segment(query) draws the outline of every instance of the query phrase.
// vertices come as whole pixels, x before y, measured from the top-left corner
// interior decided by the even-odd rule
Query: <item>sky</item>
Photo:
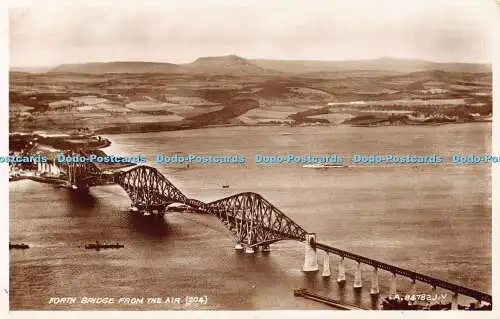
[[[471,0],[424,0],[414,1],[392,0],[356,0],[330,1],[287,2],[279,1],[266,4],[258,1],[253,4],[242,5],[214,3],[201,6],[185,5],[180,2],[163,7],[46,7],[9,8],[10,40],[10,67],[33,66],[49,66],[68,63],[119,61],[149,61],[179,63],[189,63],[202,56],[215,56],[233,54],[248,58],[259,58],[297,60],[351,60],[387,57],[419,59],[442,62],[492,63],[492,19],[491,6],[485,5],[489,1]]]

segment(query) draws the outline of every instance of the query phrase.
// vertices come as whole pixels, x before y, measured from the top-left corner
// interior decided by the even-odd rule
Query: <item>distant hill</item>
[[[262,67],[288,73],[304,73],[354,71],[385,71],[407,73],[411,72],[437,70],[451,72],[469,72],[474,73],[491,72],[491,65],[487,64],[457,63],[442,63],[419,60],[406,59],[384,58],[379,59],[342,61],[321,61],[299,60],[280,60],[258,59],[250,60],[255,64]]]
[[[195,73],[204,73],[227,74],[268,74],[278,73],[278,72],[259,66],[247,59],[234,55],[226,55],[228,56],[206,57],[202,57],[191,63],[182,65],[186,67],[187,71]]]
[[[438,71],[476,73],[491,72],[491,65],[487,64],[455,63],[440,63],[421,60],[385,58],[366,60],[340,61],[281,60],[259,59],[250,60],[236,55],[227,55],[212,57],[201,57],[191,63],[183,64],[152,62],[133,62],[129,61],[117,62],[65,64],[49,69],[48,72],[62,72],[95,74],[114,73],[183,73],[237,75],[276,75],[284,73],[305,74],[325,74],[339,72],[378,73],[382,72],[403,73],[438,70]],[[31,72],[18,68],[12,68],[11,71]],[[37,72],[46,72],[47,70],[43,68]]]
[[[44,73],[50,71],[55,66],[46,66],[44,67],[12,67],[10,68],[10,72],[15,72],[34,73]]]
[[[149,62],[136,62],[125,61],[121,62],[114,62],[92,63],[70,64],[63,64],[52,69],[48,72],[64,72],[93,74],[114,73],[183,73],[183,69],[178,65],[169,63]]]

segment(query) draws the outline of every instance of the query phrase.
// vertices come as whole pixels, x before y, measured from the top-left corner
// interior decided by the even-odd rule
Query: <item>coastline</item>
[[[262,124],[221,124],[193,127],[163,128],[165,129],[150,128],[143,126],[138,129],[130,128],[120,128],[119,132],[116,132],[114,127],[99,129],[94,131],[95,134],[102,134],[109,135],[133,133],[147,133],[167,131],[179,131],[203,129],[214,128],[239,127],[284,127],[288,128],[299,127],[313,127],[342,126],[342,125],[354,127],[367,127],[365,128],[375,127],[410,126],[435,126],[446,125],[463,124],[493,122],[490,120],[477,120],[475,121],[449,122],[429,123],[417,123],[395,124],[388,125],[384,124],[372,124],[368,125],[360,124],[351,124],[347,123],[331,124],[318,123],[312,124],[301,124],[295,125],[270,123]]]
[[[202,129],[215,128],[238,127],[285,127],[289,128],[298,127],[339,126],[344,125],[354,127],[363,127],[367,128],[374,127],[411,126],[430,126],[452,125],[474,123],[491,123],[493,120],[486,120],[463,121],[455,122],[409,123],[377,124],[379,123],[362,124],[340,123],[337,124],[327,123],[315,123],[307,124],[305,123],[292,125],[283,123],[241,124],[217,124],[202,126],[172,126],[167,123],[154,123],[154,125],[144,124],[145,125],[123,126],[110,126],[97,129],[92,132],[95,135],[110,135],[136,133],[148,133],[168,131],[181,131]],[[36,130],[18,129],[13,128],[10,134],[32,134]],[[44,130],[48,133],[60,133],[71,128],[58,127],[51,130]]]

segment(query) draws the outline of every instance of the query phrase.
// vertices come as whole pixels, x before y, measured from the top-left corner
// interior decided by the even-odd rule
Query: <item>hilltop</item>
[[[228,56],[205,57],[198,58],[198,59],[191,63],[183,65],[186,71],[188,72],[204,74],[223,74],[227,73],[235,75],[253,74],[257,75],[274,74],[279,73],[277,72],[257,65],[249,60],[236,55],[226,55]]]
[[[410,59],[398,59],[385,57],[377,59],[337,61],[282,60],[260,59],[248,59],[233,54],[223,56],[201,57],[190,63],[178,64],[163,62],[129,61],[96,62],[90,63],[64,64],[55,67],[33,68],[11,68],[12,72],[20,72],[41,73],[45,72],[60,73],[100,74],[117,73],[148,73],[171,74],[215,74],[240,76],[249,75],[265,75],[298,74],[312,76],[334,75],[347,73],[351,75],[358,74],[358,76],[392,74],[439,70],[437,71],[477,73],[491,72],[491,65],[487,64],[457,63],[444,63]]]
[[[49,69],[48,72],[55,73],[70,73],[93,74],[124,73],[135,73],[139,74],[144,73],[173,74],[217,74],[238,75],[253,74],[257,75],[266,74],[274,74],[280,72],[265,69],[244,58],[234,55],[226,55],[228,56],[206,57],[199,58],[193,62],[185,64],[178,64],[159,62],[134,62],[130,61],[74,64],[65,64]]]
[[[451,72],[467,72],[474,73],[491,72],[491,65],[487,64],[461,63],[443,63],[412,59],[400,59],[385,57],[377,59],[334,61],[287,60],[256,59],[251,61],[264,68],[267,68],[283,72],[294,73],[339,72],[352,71],[392,72],[405,73],[436,70]]]
[[[148,62],[137,62],[123,61],[121,62],[86,63],[72,64],[63,64],[49,70],[48,72],[57,73],[71,73],[94,74],[117,73],[181,73],[183,72],[181,67],[175,64],[170,63]]]

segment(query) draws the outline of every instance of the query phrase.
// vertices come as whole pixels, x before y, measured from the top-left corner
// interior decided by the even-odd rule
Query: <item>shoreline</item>
[[[475,123],[492,123],[492,120],[479,120],[477,121],[455,122],[429,123],[415,124],[391,125],[374,125],[352,124],[347,123],[331,124],[308,124],[304,125],[300,124],[296,125],[280,124],[222,124],[210,125],[199,127],[172,128],[168,129],[149,129],[142,127],[138,130],[133,129],[129,130],[126,129],[120,132],[106,132],[105,129],[100,129],[95,131],[95,135],[114,135],[121,134],[144,133],[148,133],[172,131],[180,131],[204,129],[215,128],[240,127],[282,127],[286,128],[309,127],[335,127],[340,126],[363,127],[383,127],[406,126],[430,126],[428,127],[446,125],[462,124]]]
[[[144,133],[148,133],[174,131],[180,131],[204,129],[215,128],[238,127],[282,127],[286,128],[309,127],[334,127],[339,126],[362,127],[368,128],[379,127],[410,126],[431,126],[451,125],[475,123],[492,123],[492,120],[476,120],[474,121],[448,122],[418,123],[411,123],[390,125],[384,124],[352,124],[348,123],[328,124],[323,123],[309,124],[296,124],[292,125],[283,123],[281,124],[271,123],[267,124],[218,124],[196,127],[157,127],[139,126],[132,128],[123,128],[119,126],[114,126],[97,129],[93,131],[93,135],[114,135],[121,134]],[[25,130],[15,130],[8,133],[10,134],[34,134],[35,129],[31,131]],[[70,128],[57,128],[45,131],[48,133],[59,133],[64,130],[68,130]],[[103,146],[105,145],[96,148],[103,148],[110,145]]]

